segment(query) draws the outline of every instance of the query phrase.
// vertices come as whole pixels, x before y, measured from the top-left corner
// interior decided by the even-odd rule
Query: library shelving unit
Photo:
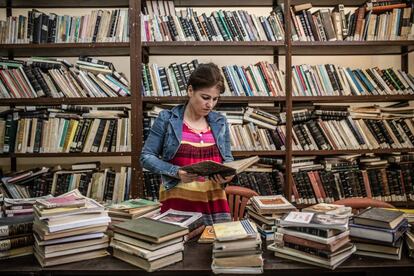
[[[111,153],[110,156],[131,156],[132,177],[131,196],[142,196],[144,187],[142,171],[139,164],[139,157],[143,142],[143,111],[147,104],[176,103],[185,103],[185,97],[143,97],[140,90],[141,84],[141,63],[148,63],[150,55],[169,56],[179,55],[194,56],[203,55],[272,56],[275,64],[279,63],[279,56],[285,56],[286,97],[222,97],[219,104],[226,104],[271,103],[284,106],[287,113],[286,132],[286,151],[233,151],[234,157],[244,157],[252,155],[284,157],[286,164],[284,193],[290,199],[292,183],[292,160],[293,156],[314,155],[322,156],[341,154],[407,152],[414,149],[339,150],[307,151],[293,151],[292,146],[292,112],[294,104],[300,102],[313,102],[334,103],[405,101],[414,100],[414,95],[364,96],[344,96],[298,97],[292,96],[291,70],[292,56],[301,55],[305,56],[330,55],[401,55],[401,70],[408,71],[408,54],[414,51],[414,41],[347,41],[325,42],[297,42],[291,40],[291,16],[285,16],[285,41],[243,42],[198,42],[145,42],[141,41],[140,14],[143,0],[124,0],[54,1],[4,0],[0,2],[0,7],[7,9],[7,15],[12,15],[13,8],[92,7],[129,7],[130,15],[130,43],[100,43],[17,45],[0,45],[0,54],[9,58],[31,56],[74,56],[83,55],[106,56],[130,56],[131,97],[114,99],[105,98],[63,99],[49,99],[45,98],[29,100],[0,100],[0,105],[12,106],[23,105],[36,105],[68,103],[73,104],[131,104],[131,119],[132,151],[127,153]],[[235,0],[219,1],[175,0],[175,7],[225,7],[242,8],[267,7],[271,9],[277,5],[279,1],[269,0]],[[364,0],[316,0],[311,2],[315,7],[330,6],[337,4],[353,7],[363,4]],[[16,158],[24,157],[69,156],[108,156],[108,154],[54,154],[9,154],[15,169]],[[290,15],[289,6],[309,2],[308,0],[284,0],[284,15]]]
[[[132,176],[131,183],[138,183],[138,176],[139,168],[137,168],[139,152],[137,134],[137,114],[136,110],[139,108],[137,95],[140,93],[139,88],[137,74],[133,68],[139,68],[140,61],[136,58],[140,51],[137,33],[139,32],[139,12],[134,12],[140,9],[139,2],[132,0],[79,0],[47,1],[41,0],[37,1],[23,0],[9,0],[5,1],[0,1],[0,8],[6,9],[6,16],[13,16],[13,9],[51,8],[127,8],[131,11],[130,16],[130,42],[110,43],[64,43],[26,44],[0,44],[0,55],[11,59],[34,56],[57,57],[76,57],[81,55],[100,56],[130,56],[131,75],[129,76],[131,87],[131,97],[107,98],[45,98],[23,99],[0,99],[0,106],[6,106],[13,107],[17,106],[56,105],[64,104],[79,105],[105,105],[127,104],[131,106],[131,137],[133,137],[130,152],[88,153],[14,153],[0,155],[0,157],[6,158],[10,158],[11,170],[17,170],[17,158],[72,157],[94,157],[99,158],[106,157],[127,156],[131,157]],[[133,185],[130,192],[133,196],[137,194],[137,185]]]
[[[314,155],[319,156],[362,153],[373,153],[410,152],[414,149],[384,149],[362,150],[330,150],[296,151],[292,149],[292,111],[295,103],[304,102],[332,103],[385,102],[414,100],[414,95],[383,95],[361,96],[292,96],[291,70],[292,56],[310,56],[339,55],[343,56],[374,55],[401,55],[401,69],[408,72],[408,54],[414,51],[414,41],[403,40],[399,41],[345,41],[323,42],[300,42],[291,40],[291,20],[289,8],[292,5],[307,3],[309,0],[284,0],[285,26],[285,42],[279,42],[226,42],[142,42],[142,62],[147,63],[150,55],[161,55],[165,56],[182,55],[189,55],[193,56],[202,55],[250,55],[273,56],[274,63],[278,64],[278,56],[285,56],[286,97],[261,97],[231,96],[221,97],[219,104],[246,104],[250,102],[259,103],[272,103],[284,105],[287,114],[286,131],[286,151],[233,151],[234,157],[245,157],[253,155],[282,157],[286,160],[285,174],[286,172],[284,192],[288,199],[291,195],[292,180],[292,157],[297,156],[303,156]],[[246,7],[275,7],[279,1],[247,1],[243,0],[225,1],[212,1],[204,2],[192,0],[175,1],[176,7],[235,7],[239,8]],[[142,97],[141,102],[144,110],[146,104],[179,103],[185,103],[186,97]],[[312,1],[313,7],[327,7],[339,4],[343,4],[348,7],[356,7],[366,2],[361,0],[337,0],[333,1],[323,0]]]

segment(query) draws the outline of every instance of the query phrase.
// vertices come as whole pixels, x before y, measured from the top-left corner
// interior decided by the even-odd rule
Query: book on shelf
[[[211,161],[205,161],[190,165],[181,167],[181,169],[189,173],[196,174],[202,176],[209,176],[219,174],[224,177],[234,175],[239,173],[243,171],[247,168],[255,163],[259,160],[259,156],[255,156],[247,158],[222,164],[217,162]]]

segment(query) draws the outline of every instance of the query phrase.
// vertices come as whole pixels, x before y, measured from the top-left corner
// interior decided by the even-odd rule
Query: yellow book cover
[[[257,232],[256,225],[248,220],[242,220],[240,221],[228,222],[213,224],[214,232],[217,240],[221,241],[225,241],[241,239],[249,237],[256,237]]]

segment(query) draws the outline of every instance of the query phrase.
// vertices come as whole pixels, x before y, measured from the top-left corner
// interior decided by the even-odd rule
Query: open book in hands
[[[255,163],[260,160],[258,156],[255,156],[247,158],[222,164],[217,162],[211,161],[204,161],[194,164],[186,166],[179,168],[189,173],[196,174],[200,176],[211,176],[216,174],[220,174],[221,176],[225,177],[241,173],[242,172]]]

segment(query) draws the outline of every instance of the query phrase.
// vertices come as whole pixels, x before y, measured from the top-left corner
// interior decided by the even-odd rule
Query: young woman
[[[213,110],[219,98],[220,94],[224,92],[224,80],[216,64],[200,64],[190,77],[187,88],[188,102],[184,105],[179,105],[170,110],[162,111],[154,122],[141,154],[141,162],[143,167],[151,171],[162,175],[162,184],[160,188],[160,201],[162,205],[161,211],[164,212],[170,209],[185,211],[202,212],[205,224],[209,224],[231,220],[225,193],[223,189],[223,184],[230,182],[234,176],[224,177],[217,175],[207,178],[188,173],[180,169],[181,166],[190,165],[201,161],[210,160],[221,162],[234,161],[231,154],[229,130],[226,118]]]

